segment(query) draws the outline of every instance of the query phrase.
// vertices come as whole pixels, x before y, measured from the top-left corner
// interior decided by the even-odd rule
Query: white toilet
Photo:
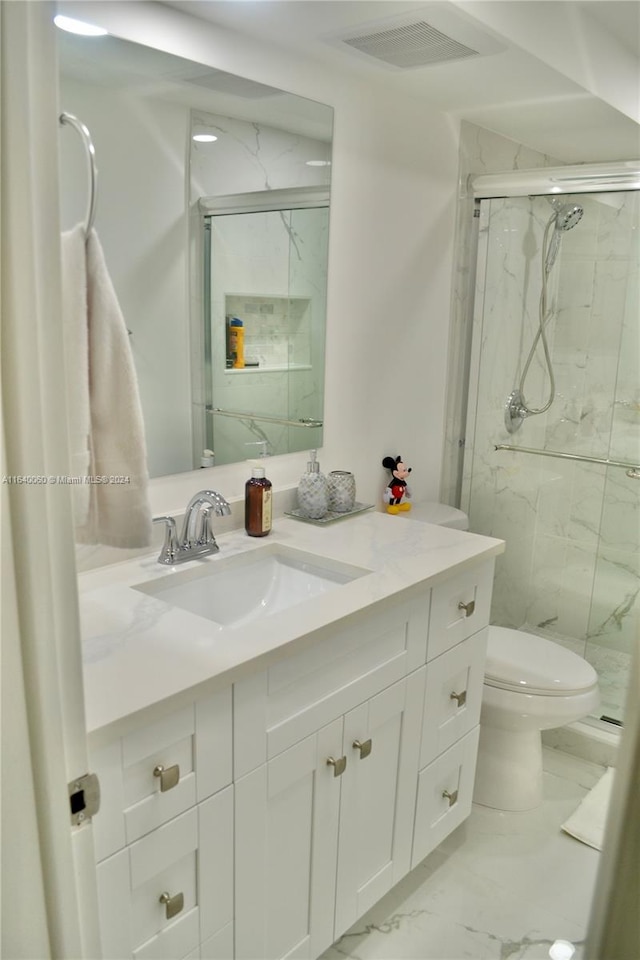
[[[600,702],[597,673],[585,659],[550,640],[519,630],[490,626],[480,723],[480,740],[473,801],[487,806],[506,811],[522,811],[534,808],[542,801],[542,758],[541,731],[573,722],[597,710]],[[468,516],[461,511],[440,503],[424,502],[413,505],[410,512],[398,515],[409,519],[468,530]]]

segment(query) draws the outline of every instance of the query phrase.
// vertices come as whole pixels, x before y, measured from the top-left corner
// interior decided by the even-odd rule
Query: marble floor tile
[[[321,960],[543,960],[547,960],[550,945],[557,939],[571,940],[577,947],[575,960],[580,960],[600,854],[561,831],[561,826],[605,770],[598,765],[545,748],[545,800],[538,809],[523,813],[504,813],[474,804],[471,817],[326,952]]]

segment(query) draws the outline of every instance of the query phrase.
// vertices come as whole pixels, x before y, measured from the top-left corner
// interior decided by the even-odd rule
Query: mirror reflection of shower
[[[582,218],[584,211],[582,205],[571,203],[561,203],[557,197],[547,198],[554,209],[545,227],[541,255],[541,266],[542,280],[539,304],[538,327],[525,363],[518,387],[512,391],[507,400],[505,408],[505,423],[508,433],[514,433],[519,429],[526,417],[545,413],[551,406],[555,398],[555,381],[546,332],[546,328],[555,315],[554,307],[548,305],[548,280],[560,249],[563,234],[577,225]],[[529,405],[525,398],[525,386],[530,367],[540,342],[549,379],[549,396],[542,406],[536,408]]]

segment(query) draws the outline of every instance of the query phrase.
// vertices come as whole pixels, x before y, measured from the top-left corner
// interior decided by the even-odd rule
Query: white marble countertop
[[[213,557],[169,567],[157,564],[157,553],[93,570],[79,577],[87,730],[90,735],[115,729],[133,715],[158,705],[218,688],[313,641],[315,634],[362,609],[413,588],[431,585],[451,573],[504,551],[503,541],[372,511],[320,527],[286,518],[277,519],[269,537],[252,539],[239,529],[218,537],[220,552]],[[207,565],[223,564],[230,556],[276,544],[305,551],[327,560],[363,568],[371,573],[249,625],[223,628],[209,620],[173,606],[131,587]]]

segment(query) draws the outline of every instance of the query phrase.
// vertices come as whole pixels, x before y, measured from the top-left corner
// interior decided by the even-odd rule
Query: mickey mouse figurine
[[[407,483],[406,479],[411,471],[411,467],[406,467],[400,455],[396,457],[386,456],[381,465],[391,471],[392,477],[384,491],[383,498],[388,513],[395,514],[401,511],[408,511],[412,508],[408,501],[411,497],[411,491]]]

